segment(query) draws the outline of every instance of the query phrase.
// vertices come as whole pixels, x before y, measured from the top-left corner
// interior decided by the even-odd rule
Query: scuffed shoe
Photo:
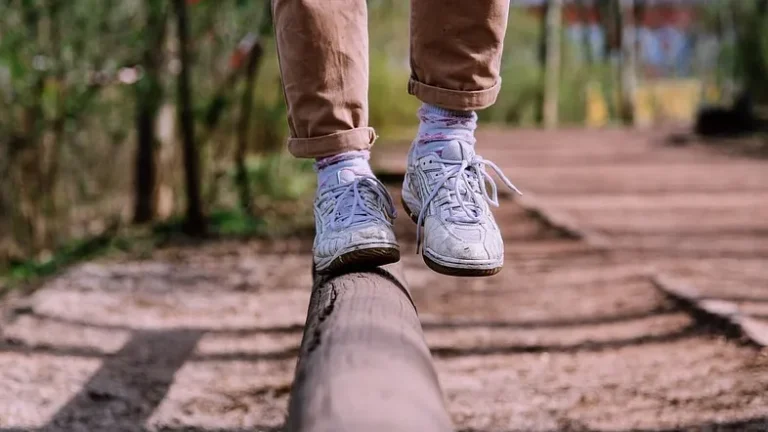
[[[472,145],[458,141],[451,141],[445,145],[439,153],[433,152],[418,158],[413,150],[409,155],[402,196],[404,208],[417,225],[417,244],[427,265],[439,273],[456,276],[489,276],[500,272],[504,261],[504,246],[500,231],[493,217],[489,205],[498,206],[498,192],[494,180],[486,171],[486,167],[493,168],[505,185],[516,192],[521,193],[501,172],[498,166],[477,156]],[[491,186],[491,194],[488,193],[486,183]]]
[[[399,261],[400,256],[399,249],[392,227],[396,213],[391,197],[383,185],[374,176],[357,174],[351,169],[342,169],[318,189],[314,205],[316,233],[313,249],[315,269],[319,272],[333,272],[385,265]]]

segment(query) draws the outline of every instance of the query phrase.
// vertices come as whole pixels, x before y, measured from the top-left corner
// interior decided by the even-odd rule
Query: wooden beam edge
[[[695,286],[685,283],[668,275],[661,273],[651,275],[651,281],[656,288],[685,308],[691,311],[695,318],[704,318],[725,326],[730,330],[734,330],[741,337],[757,347],[764,348],[768,347],[768,324],[743,313],[737,303],[730,301],[711,298],[705,298]]]
[[[526,192],[523,196],[513,196],[513,200],[519,205],[532,217],[569,238],[583,241],[594,248],[602,250],[611,248],[612,244],[611,240],[605,235],[594,230],[588,229],[581,226],[568,214],[554,209],[549,206],[543,205],[540,200],[530,193]]]

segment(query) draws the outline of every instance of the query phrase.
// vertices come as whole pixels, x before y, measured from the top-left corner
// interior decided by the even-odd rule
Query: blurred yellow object
[[[655,105],[654,96],[651,89],[645,86],[641,86],[636,89],[635,93],[634,122],[635,126],[639,126],[644,127],[652,125],[654,123],[655,115]]]
[[[599,82],[592,81],[587,84],[586,91],[586,125],[589,127],[600,127],[604,126],[608,123],[609,117],[608,107]]]
[[[707,86],[702,96],[702,82],[697,79],[660,79],[645,82],[639,85],[635,92],[634,120],[636,126],[648,126],[665,121],[688,122],[693,121],[703,96],[708,100],[719,97],[717,88],[713,86]],[[606,99],[598,83],[590,82],[586,88],[586,126],[591,127],[601,127],[606,125],[610,119]]]
[[[702,97],[702,82],[697,79],[661,79],[646,82],[640,85],[636,91],[635,98],[635,116],[636,124],[647,126],[662,121],[693,122]]]

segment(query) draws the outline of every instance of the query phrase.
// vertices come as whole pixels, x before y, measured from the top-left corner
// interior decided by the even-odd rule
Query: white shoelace
[[[483,212],[482,199],[495,207],[499,206],[497,186],[492,176],[486,172],[486,167],[490,167],[508,188],[521,195],[521,191],[507,178],[496,164],[476,155],[469,160],[458,161],[438,158],[434,161],[448,166],[447,170],[443,176],[432,183],[432,191],[423,204],[417,222],[417,253],[421,252],[422,235],[421,231],[423,222],[431,203],[440,193],[443,188],[448,189],[437,202],[440,205],[449,204],[450,215],[445,219],[450,222],[475,223],[482,221]],[[491,185],[492,194],[488,193],[486,182]],[[463,214],[453,214],[460,209]]]
[[[328,187],[321,195],[330,194],[335,203],[330,223],[331,228],[335,230],[347,228],[351,226],[363,224],[378,220],[392,227],[391,219],[396,218],[396,209],[392,200],[386,189],[375,177],[367,176],[361,176],[350,182]],[[376,210],[378,197],[385,203],[385,214]]]

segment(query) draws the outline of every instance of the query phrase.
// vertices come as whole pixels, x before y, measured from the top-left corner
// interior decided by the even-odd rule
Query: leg
[[[313,250],[315,269],[320,272],[332,272],[388,264],[399,260],[399,249],[392,229],[394,206],[386,189],[374,176],[368,163],[369,150],[376,134],[368,125],[368,55],[367,6],[365,0],[272,0],[280,67],[287,104],[290,131],[289,150],[296,157],[315,158],[318,175],[318,188],[315,200],[316,235]]]
[[[291,135],[289,146],[291,153],[297,157],[316,158],[330,156],[347,151],[369,149],[376,135],[368,125],[368,54],[367,9],[365,0],[272,0],[280,67],[288,111],[288,118]]]
[[[412,0],[411,31],[411,61],[412,75],[409,85],[409,92],[425,103],[452,110],[462,111],[482,109],[494,104],[500,88],[499,74],[504,37],[508,20],[509,0],[485,0],[479,1],[457,0]]]
[[[476,155],[474,145],[477,116],[474,111],[493,105],[500,90],[499,70],[510,0],[463,1],[459,0],[412,0],[411,51],[412,73],[408,91],[424,103],[419,111],[420,129],[409,154],[407,172],[403,187],[403,205],[417,224],[417,236],[425,262],[433,269],[444,274],[462,276],[488,276],[500,271],[504,263],[503,239],[488,206],[498,204],[496,187],[486,170],[487,165],[495,169],[506,185],[516,190],[494,165]]]

